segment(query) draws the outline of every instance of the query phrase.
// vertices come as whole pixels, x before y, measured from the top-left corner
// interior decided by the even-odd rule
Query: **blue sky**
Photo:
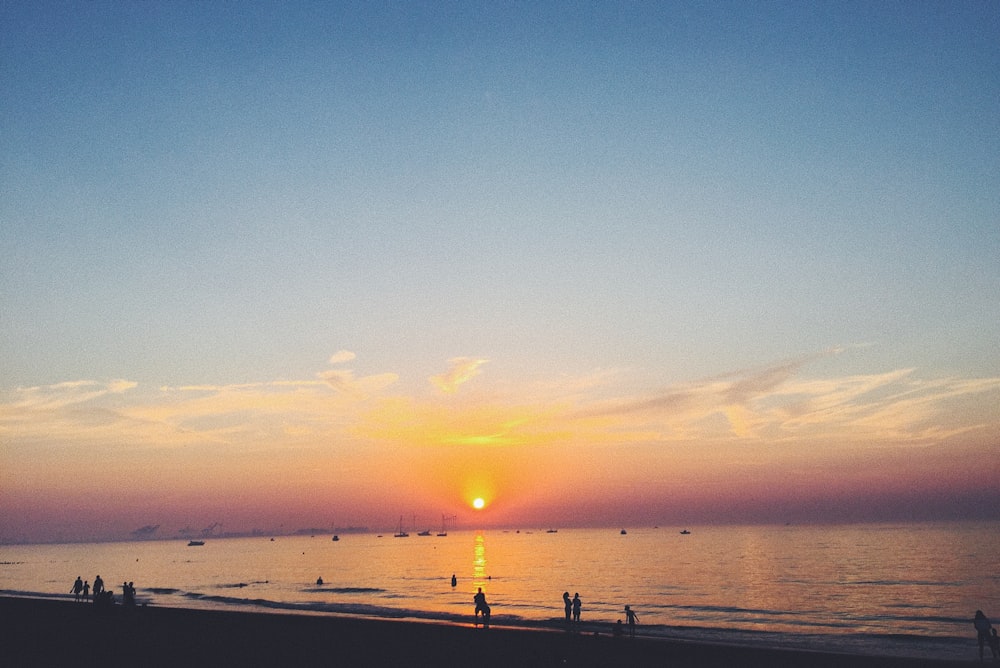
[[[832,379],[899,372],[925,383],[986,380],[986,391],[964,415],[966,429],[996,430],[994,379],[1000,376],[1000,10],[995,3],[46,3],[3,2],[0,8],[0,387],[13,407],[21,391],[87,381],[147,393],[173,387],[309,381],[323,378],[336,351],[351,351],[351,378],[392,378],[393,391],[415,397],[434,390],[426,379],[469,364],[490,396],[603,374],[618,374],[616,387],[590,387],[593,400],[655,393],[717,377],[754,373],[809,358],[808,378]],[[5,437],[20,443],[20,422],[10,418]]]

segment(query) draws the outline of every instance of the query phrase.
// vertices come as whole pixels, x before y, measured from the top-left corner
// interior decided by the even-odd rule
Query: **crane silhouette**
[[[204,537],[208,537],[214,535],[215,529],[222,526],[222,522],[215,522],[202,530],[200,534]]]

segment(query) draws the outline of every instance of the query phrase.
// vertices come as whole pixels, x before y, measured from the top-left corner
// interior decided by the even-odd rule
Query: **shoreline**
[[[149,606],[130,609],[117,605],[103,613],[90,603],[57,600],[0,596],[0,619],[5,632],[4,664],[9,666],[84,665],[121,666],[138,662],[155,666],[192,665],[316,665],[393,666],[421,664],[439,666],[604,666],[777,667],[810,666],[818,668],[853,667],[945,668],[979,661],[973,643],[968,661],[955,661],[873,656],[799,649],[767,648],[643,637],[633,639],[544,629],[530,629],[495,626],[489,629],[459,624],[283,612],[221,611]]]

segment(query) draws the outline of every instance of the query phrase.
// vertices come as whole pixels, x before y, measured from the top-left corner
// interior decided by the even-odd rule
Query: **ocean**
[[[447,536],[343,534],[334,542],[331,535],[207,539],[203,546],[188,546],[187,540],[154,540],[116,543],[0,546],[0,594],[72,599],[70,590],[77,575],[91,583],[98,573],[121,601],[121,582],[134,581],[140,605],[370,616],[472,624],[474,593],[482,587],[492,609],[492,625],[564,629],[562,593],[579,594],[582,602],[581,632],[609,633],[628,604],[639,616],[639,634],[678,639],[885,655],[954,659],[979,658],[972,618],[978,608],[1000,623],[1000,566],[997,522],[831,526],[725,526],[659,528],[527,530],[449,531]]]

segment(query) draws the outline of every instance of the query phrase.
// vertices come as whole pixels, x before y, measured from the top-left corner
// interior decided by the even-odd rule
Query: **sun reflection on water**
[[[487,582],[486,570],[485,541],[484,537],[481,533],[477,533],[474,540],[473,577],[473,588],[477,589],[481,587],[485,590]]]

